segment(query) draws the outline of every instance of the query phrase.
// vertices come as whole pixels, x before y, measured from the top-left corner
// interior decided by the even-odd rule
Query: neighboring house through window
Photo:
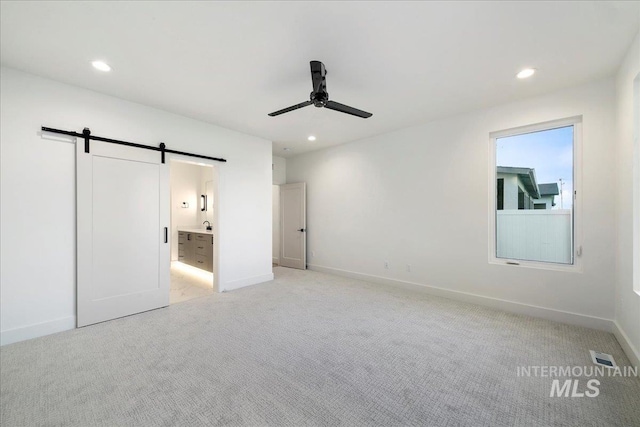
[[[496,171],[498,190],[498,210],[509,209],[552,209],[555,205],[554,197],[559,194],[558,183],[552,183],[538,184],[536,178],[535,168],[517,167],[497,166]]]
[[[558,183],[553,183],[547,183],[539,184],[539,189],[540,197],[536,200],[536,204],[544,204],[544,208],[540,209],[551,209],[556,206],[555,197],[556,196],[560,195]]]

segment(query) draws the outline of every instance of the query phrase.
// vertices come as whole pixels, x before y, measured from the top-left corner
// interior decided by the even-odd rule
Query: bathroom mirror
[[[206,203],[207,205],[205,213],[206,219],[213,224],[213,220],[214,198],[213,185],[213,181],[206,181],[205,184]]]

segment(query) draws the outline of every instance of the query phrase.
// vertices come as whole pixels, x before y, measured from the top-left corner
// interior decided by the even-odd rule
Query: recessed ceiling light
[[[312,135],[308,137],[308,141],[315,141],[316,139],[316,137]]]
[[[535,74],[536,70],[537,69],[531,68],[526,68],[522,70],[517,74],[517,78],[522,79],[530,77]]]
[[[105,72],[111,71],[111,67],[106,63],[102,61],[96,60],[97,61],[92,61],[92,66],[98,70]]]
[[[290,151],[291,149],[287,147],[283,148],[283,151]]]

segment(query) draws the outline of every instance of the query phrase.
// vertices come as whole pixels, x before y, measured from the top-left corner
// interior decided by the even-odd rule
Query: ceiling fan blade
[[[326,81],[325,77],[327,72],[323,63],[319,61],[310,61],[310,66],[312,81],[313,91],[314,93],[321,92],[326,92]]]
[[[305,102],[289,107],[268,114],[268,116],[274,117],[285,113],[311,105],[313,103],[310,101],[305,101]]]
[[[363,118],[368,118],[372,116],[372,114],[343,104],[333,101],[327,101],[324,107],[333,110],[352,115]]]

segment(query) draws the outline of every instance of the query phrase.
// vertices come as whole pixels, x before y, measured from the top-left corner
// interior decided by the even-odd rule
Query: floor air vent
[[[616,364],[612,356],[613,355],[597,352],[590,349],[591,358],[593,363],[599,365],[609,367],[616,367]]]

